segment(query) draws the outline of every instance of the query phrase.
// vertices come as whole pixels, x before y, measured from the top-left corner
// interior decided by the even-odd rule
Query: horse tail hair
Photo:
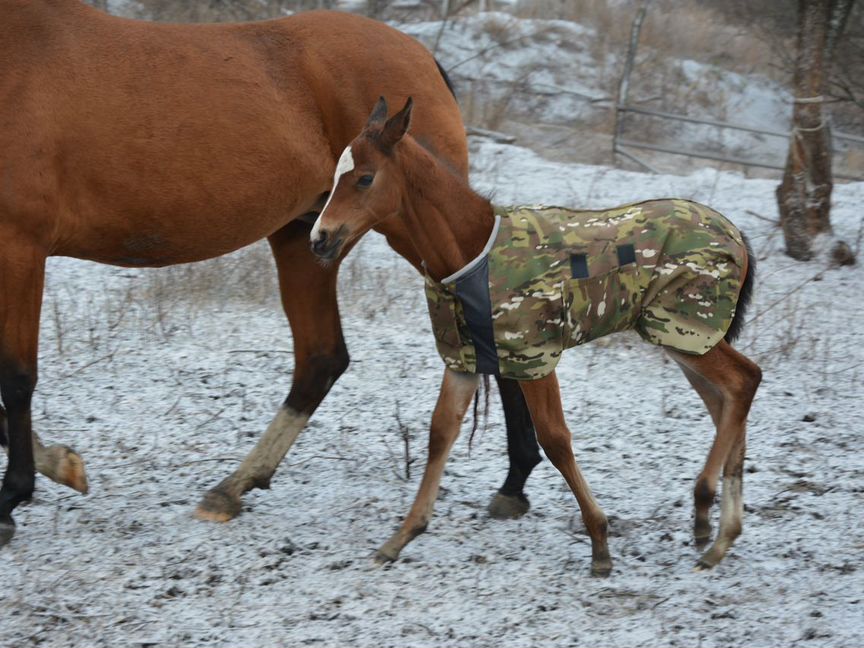
[[[453,85],[451,79],[438,60],[434,59],[437,67],[447,87],[451,93],[454,99],[458,99]]]
[[[750,242],[746,236],[742,233],[741,235],[745,246],[747,262],[747,269],[741,289],[739,294],[734,317],[728,330],[724,338],[727,342],[732,342],[739,336],[745,325],[745,316],[749,305],[751,301],[756,273],[756,258],[753,252]]]
[[[474,438],[479,426],[479,401],[481,388],[477,388],[474,395],[473,412],[473,422],[468,444],[469,446],[469,457],[471,451]],[[490,384],[489,375],[483,375],[482,386],[482,391],[484,391],[484,408],[483,412],[484,430],[488,427],[488,423],[490,400]]]

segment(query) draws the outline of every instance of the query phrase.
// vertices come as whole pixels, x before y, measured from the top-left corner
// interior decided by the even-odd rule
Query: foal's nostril
[[[312,251],[316,254],[321,254],[325,252],[327,246],[328,236],[326,232],[322,231],[318,233],[318,238],[311,243]]]

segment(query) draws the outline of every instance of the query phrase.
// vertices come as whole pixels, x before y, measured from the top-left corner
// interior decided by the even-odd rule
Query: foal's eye
[[[357,186],[363,188],[370,187],[374,179],[374,175],[368,174],[360,177],[357,181]]]

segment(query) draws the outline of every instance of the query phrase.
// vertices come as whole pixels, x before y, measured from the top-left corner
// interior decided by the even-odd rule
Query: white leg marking
[[[334,179],[332,188],[327,200],[316,221],[310,233],[310,239],[313,243],[318,239],[320,228],[322,218],[334,195],[341,176],[353,170],[355,167],[352,151],[350,146],[345,148],[338,161],[334,175]]]
[[[288,407],[281,407],[262,437],[243,462],[237,472],[244,477],[265,477],[269,479],[289,450],[309,419],[308,415],[300,413]]]
[[[721,506],[720,523],[718,531],[718,538],[722,536],[731,540],[739,534],[742,527],[743,510],[742,487],[742,481],[740,477],[724,477],[721,498]]]

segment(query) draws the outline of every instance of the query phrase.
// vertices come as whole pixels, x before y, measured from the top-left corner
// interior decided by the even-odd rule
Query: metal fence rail
[[[613,135],[613,154],[619,154],[656,173],[655,169],[634,155],[620,147],[633,148],[755,167],[784,170],[786,166],[777,164],[703,151],[697,151],[656,144],[625,139],[621,138],[623,120],[625,113],[634,113],[674,121],[698,124],[774,137],[791,138],[791,131],[783,131],[760,128],[711,119],[700,118],[643,108],[628,104],[629,85],[638,45],[640,31],[647,10],[643,4],[637,13],[632,24],[629,47],[615,105],[615,125]],[[864,144],[864,137],[851,134],[832,131],[831,136],[835,139]],[[862,181],[863,177],[834,172],[832,176],[839,179]]]

